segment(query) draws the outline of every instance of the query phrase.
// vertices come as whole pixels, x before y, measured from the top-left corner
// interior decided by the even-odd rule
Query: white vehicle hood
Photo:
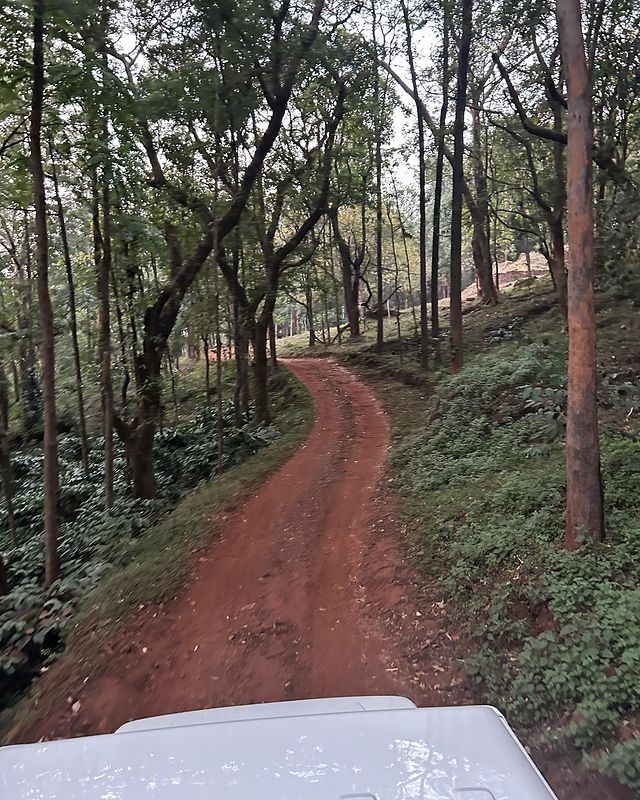
[[[0,748],[0,799],[5,800],[218,800],[486,800],[554,800],[552,793],[498,712],[489,706],[448,708],[350,711],[193,724],[177,727],[159,727],[70,740]]]

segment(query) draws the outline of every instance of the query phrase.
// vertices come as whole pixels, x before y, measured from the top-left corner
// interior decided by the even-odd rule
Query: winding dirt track
[[[399,693],[416,696],[420,672],[414,670],[408,683],[402,677],[394,621],[399,620],[423,641],[432,637],[432,629],[416,617],[406,593],[415,580],[402,562],[388,509],[378,495],[389,444],[389,426],[381,405],[366,386],[345,369],[328,360],[293,360],[288,365],[313,394],[316,419],[311,435],[294,457],[267,481],[243,507],[223,521],[221,538],[197,561],[192,581],[174,602],[141,610],[109,647],[104,670],[79,691],[66,708],[57,710],[30,732],[32,738],[64,736],[111,731],[129,719],[196,708],[334,695]]]

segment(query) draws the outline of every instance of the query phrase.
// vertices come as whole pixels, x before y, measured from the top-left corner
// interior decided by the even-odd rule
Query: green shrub
[[[136,500],[131,497],[123,448],[119,441],[115,441],[114,471],[116,500],[109,512],[104,507],[103,464],[103,440],[93,440],[89,454],[90,480],[84,477],[80,461],[80,444],[76,437],[69,435],[59,436],[60,489],[58,493],[60,578],[50,589],[43,589],[44,559],[42,540],[43,495],[42,490],[43,455],[27,445],[13,455],[15,494],[14,500],[18,545],[10,545],[5,510],[0,515],[0,543],[4,541],[4,551],[11,591],[0,599],[0,703],[7,702],[30,681],[46,661],[56,655],[62,645],[66,626],[80,597],[92,589],[113,565],[125,565],[131,558],[131,543],[177,503],[183,494],[212,477],[218,466],[217,421],[213,409],[204,409],[190,422],[164,430],[157,435],[155,453],[158,496],[155,500]],[[240,463],[279,436],[274,428],[252,429],[248,423],[237,428],[232,408],[226,408],[223,416],[224,434],[223,466]]]
[[[404,440],[394,456],[399,486],[411,508],[426,519],[417,543],[429,570],[441,574],[444,586],[468,614],[468,632],[477,645],[468,670],[489,701],[500,706],[517,726],[545,730],[553,743],[591,753],[601,769],[636,788],[640,785],[638,741],[618,743],[616,739],[625,722],[640,713],[640,444],[632,435],[609,432],[602,436],[602,459],[605,484],[607,543],[570,552],[563,550],[565,487],[563,444],[566,390],[557,352],[550,346],[495,343],[471,360],[459,374],[440,380],[422,429]]]

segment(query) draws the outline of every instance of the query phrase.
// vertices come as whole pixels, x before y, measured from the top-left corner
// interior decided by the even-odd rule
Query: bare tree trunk
[[[390,204],[387,207],[387,214],[390,228],[392,251],[394,262],[394,293],[396,297],[397,311],[396,320],[397,336],[399,344],[399,358],[401,366],[403,361],[402,339],[400,315],[399,286],[399,265],[395,241],[395,235]]]
[[[462,0],[462,24],[458,60],[458,70],[455,109],[451,227],[450,290],[450,334],[452,353],[452,368],[454,372],[461,369],[463,361],[463,341],[461,283],[462,261],[462,210],[464,175],[463,169],[464,147],[464,119],[468,78],[469,56],[472,28],[472,8],[473,0]]]
[[[382,136],[381,123],[380,82],[379,78],[377,32],[377,25],[376,2],[372,0],[372,30],[374,49],[374,59],[376,67],[374,97],[374,125],[375,131],[376,211],[376,279],[377,283],[376,300],[377,304],[376,323],[376,349],[381,352],[384,342],[383,315],[383,275],[382,252],[382,151],[381,140]]]
[[[224,458],[224,429],[222,383],[222,344],[220,318],[220,299],[218,265],[218,248],[217,237],[214,232],[214,246],[213,250],[214,258],[213,270],[214,282],[214,328],[216,355],[216,425],[217,447],[217,474],[221,474],[223,470]]]
[[[331,344],[331,334],[329,316],[328,303],[327,292],[323,290],[323,298],[324,314],[326,330],[326,344],[327,346]]]
[[[415,310],[414,295],[412,286],[411,271],[411,266],[407,242],[407,236],[401,214],[397,189],[394,181],[394,194],[397,214],[401,227],[402,238],[407,276],[407,284],[408,288],[413,322],[414,334],[418,335],[418,323]]]
[[[272,313],[269,309],[270,304],[267,298],[263,309],[255,325],[253,338],[254,350],[254,363],[255,399],[254,422],[258,424],[270,424],[271,420],[268,392],[268,369],[267,344],[269,321]]]
[[[123,315],[120,303],[120,296],[116,274],[112,267],[111,274],[111,284],[116,314],[120,347],[120,359],[123,372],[123,382],[121,390],[121,399],[122,407],[126,408],[128,401],[128,388],[130,383],[131,377],[127,356],[127,345],[123,319]]]
[[[306,312],[308,324],[309,340],[309,347],[314,347],[316,343],[316,337],[314,320],[313,301],[313,296],[311,287],[308,282],[305,288],[305,298]]]
[[[64,211],[60,194],[52,139],[49,138],[49,150],[51,162],[51,171],[57,210],[68,288],[71,336],[74,362],[76,388],[78,407],[78,417],[83,474],[85,478],[89,477],[88,443],[83,393],[83,383],[78,339],[77,318],[74,277],[68,241]]]
[[[104,468],[105,506],[108,510],[113,506],[114,494],[113,457],[113,422],[114,412],[111,370],[110,288],[109,281],[112,268],[110,174],[108,146],[109,135],[108,124],[108,113],[105,107],[101,134],[104,163],[102,173],[102,252],[98,280],[100,302],[98,323],[99,331],[99,347],[101,370],[102,429],[104,440]]]
[[[432,334],[436,349],[439,350],[439,278],[440,256],[440,241],[442,190],[444,171],[444,154],[445,130],[448,111],[449,96],[449,23],[448,2],[445,0],[443,8],[443,57],[442,80],[442,103],[440,113],[434,188],[433,222],[431,264],[431,304]]]
[[[238,304],[234,300],[234,329],[236,372],[236,387],[234,403],[235,407],[236,423],[242,424],[249,409],[249,335],[243,313]]]
[[[209,350],[210,344],[209,335],[207,334],[202,337],[205,363],[205,400],[207,406],[210,402],[211,391],[210,368],[210,355]]]
[[[426,237],[427,230],[426,219],[426,188],[424,120],[420,111],[420,103],[417,78],[413,55],[411,31],[411,25],[407,5],[401,0],[401,4],[405,25],[407,52],[416,107],[418,130],[419,188],[419,272],[420,294],[420,360],[423,367],[428,365],[429,338],[428,323],[427,288]]]
[[[179,423],[179,406],[176,389],[175,374],[173,368],[169,344],[168,343],[165,352],[165,358],[170,378],[174,411],[174,422],[177,426]]]
[[[53,315],[48,279],[49,261],[46,200],[42,154],[42,119],[44,88],[44,0],[33,0],[33,62],[31,107],[29,136],[35,215],[37,266],[37,282],[42,338],[42,367],[44,434],[44,526],[46,546],[45,582],[50,585],[57,579],[59,572],[57,503],[59,475],[57,445],[57,421],[55,387],[55,349]]]
[[[278,366],[277,353],[277,334],[275,322],[272,316],[269,326],[269,346],[271,363],[274,370],[277,370]]]
[[[328,239],[329,245],[329,253],[330,269],[334,292],[334,298],[336,321],[336,336],[338,344],[342,344],[342,337],[338,283],[336,279],[333,246],[333,233],[331,225],[329,225]]]
[[[481,101],[480,95],[473,97],[471,112],[472,124],[473,175],[476,194],[476,202],[472,213],[473,221],[473,232],[472,245],[474,262],[479,288],[479,293],[484,303],[493,305],[499,300],[493,278],[492,263],[488,233],[488,225],[489,217],[488,213],[489,201],[484,152],[483,153],[480,113],[479,109]]]
[[[21,338],[19,345],[20,391],[20,398],[24,396],[35,367],[36,357],[33,334],[35,328],[33,318],[32,277],[30,224],[28,210],[24,210],[24,231],[25,251],[24,266],[19,259],[16,265],[20,298],[17,312],[18,324],[21,330],[27,331],[25,336]]]
[[[603,494],[600,461],[598,421],[596,366],[596,337],[593,280],[593,197],[592,174],[593,140],[591,91],[584,48],[579,0],[557,0],[556,11],[563,65],[566,75],[568,108],[567,185],[570,258],[568,281],[568,319],[569,339],[566,453],[567,494],[565,545],[569,550],[576,547],[586,538],[601,542],[604,537]]]
[[[565,261],[565,249],[563,221],[567,198],[565,188],[565,158],[563,145],[557,142],[553,146],[555,178],[552,191],[552,209],[547,219],[551,237],[550,254],[551,258],[550,265],[553,279],[563,315],[567,316],[567,271]],[[554,130],[561,132],[563,127],[562,106],[555,101],[551,103],[554,116]]]

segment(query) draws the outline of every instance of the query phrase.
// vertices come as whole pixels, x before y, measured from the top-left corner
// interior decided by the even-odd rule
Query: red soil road
[[[103,669],[82,686],[63,708],[49,708],[21,740],[109,732],[130,719],[197,708],[335,695],[403,693],[415,696],[420,687],[420,671],[410,676],[415,690],[399,677],[397,642],[391,620],[410,617],[409,628],[419,634],[419,645],[433,634],[409,606],[406,588],[415,582],[401,561],[395,532],[382,529],[392,524],[378,495],[389,444],[389,426],[381,405],[368,388],[345,369],[326,359],[293,360],[288,365],[308,387],[314,398],[316,422],[308,439],[291,460],[273,475],[240,510],[223,521],[221,538],[197,560],[192,581],[172,603],[142,609],[107,646]]]

